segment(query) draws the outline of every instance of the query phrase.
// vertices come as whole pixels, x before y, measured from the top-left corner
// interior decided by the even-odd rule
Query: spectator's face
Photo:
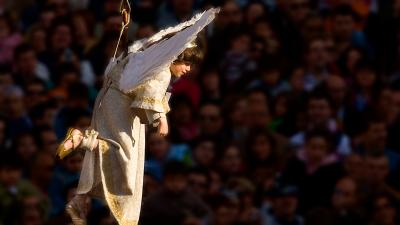
[[[356,190],[357,188],[355,181],[349,178],[345,178],[340,180],[337,182],[332,198],[332,205],[335,209],[339,211],[344,210],[348,210],[355,207],[357,204]]]
[[[45,30],[38,29],[40,30],[37,30],[32,34],[31,41],[32,46],[37,53],[45,51],[46,49],[47,44],[46,43],[46,38],[47,34],[46,34]]]
[[[287,1],[287,7],[288,13],[290,17],[294,23],[298,24],[302,22],[306,19],[310,12],[310,4],[308,0],[291,0]]]
[[[23,212],[21,220],[22,221],[21,224],[26,225],[43,225],[42,215],[41,214],[38,208],[39,207],[37,207],[33,208],[23,209]]]
[[[20,157],[26,160],[28,160],[36,153],[38,149],[36,144],[32,136],[30,135],[24,135],[18,139],[17,148],[16,150]]]
[[[5,136],[6,124],[4,120],[0,120],[0,145],[2,145],[3,144],[5,140]]]
[[[10,34],[11,30],[7,23],[4,19],[0,19],[0,39],[2,39],[8,37]]]
[[[79,173],[81,171],[83,160],[83,156],[80,154],[74,154],[74,155],[69,157],[66,159],[65,160],[65,167],[67,171],[74,173]]]
[[[212,196],[219,194],[222,185],[221,178],[220,174],[214,171],[211,171],[210,173],[210,177],[211,181],[209,187],[209,194]]]
[[[214,143],[210,141],[203,141],[197,145],[193,151],[194,157],[195,160],[197,164],[204,166],[211,166],[215,158],[215,148]]]
[[[358,180],[363,179],[365,174],[364,165],[364,160],[360,155],[356,154],[352,154],[345,158],[344,167],[348,175],[354,179]]]
[[[35,164],[32,169],[32,173],[31,178],[37,182],[41,185],[45,186],[49,185],[50,182],[53,175],[53,171],[55,163],[54,158],[49,154],[40,154],[36,160],[38,161]]]
[[[337,76],[330,76],[327,80],[327,87],[330,95],[333,100],[336,104],[341,105],[343,104],[346,96],[346,84],[344,80],[341,77]]]
[[[219,75],[217,71],[210,71],[202,76],[202,83],[206,93],[212,94],[217,92],[218,94],[220,85],[219,80]]]
[[[372,88],[376,80],[376,75],[373,71],[366,69],[365,69],[358,71],[356,74],[356,81],[359,86],[364,89],[368,89]]]
[[[234,107],[229,111],[231,112],[228,116],[230,117],[230,121],[233,127],[242,127],[247,125],[247,120],[246,113],[247,103],[245,99],[241,99],[236,102],[235,103]]]
[[[263,16],[265,13],[263,5],[259,3],[250,3],[250,4],[247,9],[246,14],[246,20],[248,24],[253,24],[255,20]]]
[[[366,174],[368,174],[367,178],[371,185],[380,185],[384,184],[387,177],[389,173],[389,165],[388,158],[385,156],[378,156],[376,157],[370,156],[366,158],[366,165],[365,163],[366,168],[365,169],[367,170]]]
[[[237,53],[248,53],[250,49],[250,45],[251,41],[250,37],[247,35],[243,34],[233,39],[231,45],[231,51]]]
[[[41,140],[43,144],[43,150],[49,153],[54,154],[58,146],[57,136],[56,135],[54,131],[50,130],[49,130],[41,133]]]
[[[235,2],[236,1],[228,1],[228,2],[224,4],[221,11],[218,16],[218,20],[221,25],[224,26],[233,25],[237,25],[241,24],[243,15],[242,16],[242,12],[240,8]]]
[[[300,92],[304,90],[304,69],[302,68],[297,68],[299,69],[295,69],[292,74],[289,81],[292,89],[294,91],[298,91]]]
[[[208,182],[207,178],[204,174],[192,173],[190,175],[189,173],[188,180],[189,188],[195,193],[199,196],[203,197],[207,194],[208,186]]]
[[[26,91],[25,102],[28,108],[29,109],[30,109],[35,106],[46,101],[45,88],[42,84],[36,83],[31,83],[33,84],[28,84],[27,88],[26,86]]]
[[[28,51],[21,54],[18,58],[16,64],[18,72],[25,76],[34,76],[35,74],[37,64],[37,60],[35,52],[32,50],[33,51]]]
[[[375,150],[379,150],[382,151],[384,150],[386,145],[387,135],[386,125],[382,122],[378,122],[376,123],[371,123],[368,128],[366,133],[365,140],[366,144],[368,145]]]
[[[253,128],[257,127],[262,128],[264,128],[269,124],[270,120],[270,115],[269,110],[265,102],[264,104],[254,105],[249,105],[248,110],[248,123],[249,127]]]
[[[277,97],[274,107],[274,116],[277,117],[285,116],[288,111],[288,101],[287,97],[283,96],[278,96],[280,97]]]
[[[22,96],[14,95],[13,94],[7,97],[5,102],[8,107],[8,115],[12,117],[19,117],[23,115],[25,111],[25,108],[24,99]]]
[[[137,39],[141,39],[150,37],[154,34],[155,34],[156,31],[155,31],[154,27],[147,25],[143,25],[145,26],[140,26],[137,31],[136,35]]]
[[[382,196],[377,198],[376,198],[374,202],[374,216],[373,214],[374,221],[378,222],[379,224],[386,225],[391,225],[396,224],[397,216],[397,211],[396,209],[387,197]]]
[[[221,131],[223,123],[221,116],[220,108],[218,106],[214,105],[205,105],[200,108],[199,117],[199,123],[202,134],[209,135],[216,135]]]
[[[328,121],[332,115],[332,111],[330,106],[327,100],[325,99],[311,99],[308,104],[308,117],[310,122],[317,125],[321,125]]]
[[[277,85],[280,79],[281,74],[280,73],[279,69],[272,69],[270,70],[262,71],[262,73],[261,75],[264,82],[268,85],[273,86]]]
[[[42,124],[50,127],[53,127],[54,125],[55,118],[57,114],[57,109],[53,108],[47,108],[44,113],[42,120]]]
[[[12,187],[18,184],[22,176],[22,172],[21,169],[7,168],[0,168],[0,182],[6,187]]]
[[[310,67],[314,67],[320,69],[321,69],[325,68],[328,60],[328,53],[327,53],[324,40],[315,40],[310,43],[308,57],[308,63]]]
[[[321,163],[323,159],[327,156],[329,149],[327,141],[324,138],[316,136],[312,137],[308,140],[307,141],[305,145],[305,154],[308,162],[312,163],[313,164],[317,164]]]
[[[40,15],[40,23],[44,26],[42,27],[48,28],[50,27],[56,15],[54,11],[47,10],[47,11],[42,12]]]
[[[118,12],[119,10],[120,5],[120,1],[118,0],[106,0],[104,4],[104,10],[106,14],[112,13],[114,12]],[[121,23],[118,24],[121,25]],[[122,20],[121,21],[122,23]]]
[[[253,144],[252,149],[251,149],[255,158],[261,160],[266,160],[271,154],[272,149],[271,148],[271,144],[268,138],[264,135],[257,135],[259,136],[255,137]]]
[[[193,0],[172,0],[172,3],[174,11],[179,14],[184,13],[189,13],[193,10],[193,6],[194,2]]]
[[[345,41],[350,41],[352,34],[354,30],[354,20],[351,15],[337,15],[334,19],[334,32],[336,37],[340,39],[338,40]]]
[[[225,151],[223,157],[221,161],[221,166],[224,171],[229,174],[234,174],[240,172],[242,168],[242,158],[240,152],[240,151],[237,147],[233,146],[229,146]]]
[[[146,174],[144,176],[143,193],[143,195],[144,197],[149,195],[153,193],[157,190],[158,190],[160,185],[159,184],[153,177]]]
[[[349,51],[347,55],[347,59],[346,64],[347,69],[351,72],[353,72],[357,64],[362,58],[363,57],[362,53],[355,49],[354,49],[350,51]]]
[[[156,133],[152,133],[149,135],[148,146],[148,150],[151,156],[155,157],[156,159],[163,160],[167,155],[169,151],[169,144],[166,138],[161,136]]]
[[[214,225],[232,225],[236,223],[239,215],[239,202],[235,201],[236,202],[228,203],[219,206],[215,211],[214,218]]]
[[[104,28],[104,33],[113,33],[118,34],[120,32],[122,20],[122,16],[112,16],[114,17],[110,17],[105,21]]]
[[[165,176],[164,181],[165,188],[169,191],[175,193],[182,193],[187,187],[187,179],[185,175],[179,174],[170,174]]]
[[[278,218],[291,218],[296,212],[298,205],[298,200],[297,196],[279,196],[281,197],[276,197],[273,201],[273,207],[275,214]]]
[[[69,2],[68,4],[67,0],[49,0],[49,5],[53,5],[55,8],[55,13],[57,17],[66,16],[68,13],[70,9]]]
[[[53,34],[52,35],[52,45],[53,49],[60,50],[69,48],[71,44],[72,40],[72,36],[71,31],[69,26],[65,25],[59,25],[55,30]]]

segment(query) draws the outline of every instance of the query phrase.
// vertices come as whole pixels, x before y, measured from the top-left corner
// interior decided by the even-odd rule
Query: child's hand
[[[166,117],[161,117],[160,119],[159,117],[158,132],[161,136],[166,136],[168,133],[168,123]]]

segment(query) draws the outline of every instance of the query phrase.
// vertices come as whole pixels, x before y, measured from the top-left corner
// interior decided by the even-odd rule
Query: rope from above
[[[130,18],[131,8],[129,1],[130,0],[121,0],[120,8],[120,12],[123,18],[122,24],[121,25],[121,29],[117,44],[115,50],[114,55],[112,59],[114,62],[117,53],[120,42],[120,41],[125,30],[127,29],[130,22]]]

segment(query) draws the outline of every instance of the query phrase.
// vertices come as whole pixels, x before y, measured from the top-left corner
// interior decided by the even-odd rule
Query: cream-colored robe
[[[121,56],[106,68],[104,84],[95,102],[91,124],[91,128],[98,132],[99,148],[92,151],[86,151],[78,187],[77,194],[89,194],[90,196],[104,198],[113,214],[120,225],[134,225],[138,224],[141,206],[143,184],[145,153],[145,124],[151,124],[160,117],[164,116],[169,110],[168,104],[169,94],[167,90],[171,76],[169,68],[177,56],[183,52],[187,43],[193,41],[198,33],[213,19],[218,10],[211,9],[196,17],[192,24],[172,37],[139,52],[132,52],[125,57]]]

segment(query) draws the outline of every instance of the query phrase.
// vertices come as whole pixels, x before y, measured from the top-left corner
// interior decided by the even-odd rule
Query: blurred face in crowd
[[[0,183],[6,187],[9,188],[14,186],[17,185],[21,178],[22,177],[22,173],[21,169],[5,167],[1,167],[0,170]]]
[[[117,34],[120,32],[122,20],[122,16],[118,15],[117,15],[110,17],[106,20],[104,25],[103,26],[104,33],[112,33]]]
[[[332,110],[330,105],[327,99],[321,98],[314,98],[309,100],[308,107],[308,115],[309,121],[315,125],[320,126],[324,125],[331,117],[332,113]]]
[[[230,109],[230,112],[228,116],[229,116],[232,128],[233,127],[245,127],[247,124],[247,119],[246,112],[247,104],[246,99],[243,98],[236,101],[235,102],[233,108]]]
[[[156,30],[154,29],[156,28],[150,25],[142,25],[140,26],[139,26],[137,31],[136,34],[136,38],[139,39],[148,38],[155,34]]]
[[[339,211],[348,210],[353,208],[358,205],[357,192],[357,185],[355,181],[353,179],[349,178],[342,178],[337,182],[332,198],[332,205],[335,209]]]
[[[7,115],[11,117],[16,118],[21,117],[25,112],[25,108],[24,99],[22,95],[15,93],[11,93],[10,95],[6,97],[5,102],[5,103],[8,107],[7,108]]]
[[[264,6],[261,3],[255,2],[249,4],[245,13],[246,21],[249,24],[253,24],[255,20],[264,16],[265,12]]]
[[[104,3],[104,10],[106,14],[112,13],[115,12],[119,12],[120,2],[119,0],[106,0]]]
[[[82,15],[75,15],[72,20],[75,32],[75,36],[76,40],[79,44],[84,45],[87,40],[88,42],[88,38],[91,36],[88,25],[85,19]]]
[[[383,152],[386,146],[387,134],[386,126],[384,122],[372,122],[368,127],[368,128],[365,133],[364,140],[364,141],[366,145],[365,147],[372,151],[378,151]]]
[[[365,169],[364,171],[365,165],[364,166],[365,163],[363,157],[358,154],[351,154],[345,158],[344,164],[344,168],[347,174],[352,178],[356,180],[359,180],[364,178],[365,174]]]
[[[43,27],[48,28],[50,27],[56,15],[54,11],[52,10],[45,10],[40,13],[40,23]]]
[[[35,106],[46,101],[47,99],[45,93],[46,95],[46,91],[44,85],[41,83],[35,82],[37,83],[31,83],[27,85],[26,90],[25,103],[28,109],[31,109]]]
[[[262,128],[266,127],[269,123],[271,118],[270,115],[269,109],[266,103],[262,103],[264,104],[254,105],[249,105],[248,109],[247,110],[248,120],[247,118],[249,127],[253,128],[260,127],[258,128]]]
[[[167,155],[169,151],[169,144],[166,138],[161,136],[154,132],[149,135],[148,144],[148,150],[150,154],[150,155],[159,160],[164,160]]]
[[[186,189],[188,185],[187,177],[185,175],[181,174],[167,174],[164,179],[164,185],[167,191],[177,194],[181,193],[186,190]]]
[[[305,152],[306,158],[308,162],[314,165],[316,164],[320,164],[323,160],[328,154],[329,150],[329,145],[326,139],[320,136],[314,136],[312,137],[306,141],[305,148]]]
[[[335,37],[339,39],[341,41],[350,41],[353,33],[355,24],[354,19],[351,15],[336,15],[333,22],[334,30]]]
[[[43,29],[37,29],[32,32],[30,42],[29,42],[32,46],[36,53],[39,53],[45,51],[46,49],[47,44],[46,43],[46,37],[47,35],[45,30]]]
[[[243,15],[242,16],[242,12],[239,6],[235,1],[227,1],[223,6],[221,11],[218,16],[218,21],[221,26],[225,27],[231,25],[237,25],[241,24]]]
[[[160,185],[156,179],[150,175],[146,174],[144,176],[143,191],[143,195],[144,197],[148,196],[153,193],[157,190],[158,190]]]
[[[274,213],[278,218],[289,219],[293,218],[296,212],[298,205],[298,200],[297,196],[293,195],[284,195],[286,196],[281,196],[273,198],[273,207]]]
[[[32,135],[28,134],[24,134],[17,139],[16,148],[17,153],[25,160],[30,160],[33,155],[38,151],[38,148],[36,144]]]
[[[220,191],[222,186],[221,176],[218,172],[214,171],[210,171],[209,175],[210,175],[209,193],[212,196],[219,194]]]
[[[242,168],[242,158],[241,153],[239,148],[233,145],[228,147],[224,150],[224,151],[222,159],[220,164],[223,170],[224,171],[229,174],[234,174],[240,172]]]
[[[81,171],[83,160],[83,155],[80,153],[76,153],[66,158],[64,164],[67,171],[74,173],[78,173]]]
[[[272,152],[272,147],[269,139],[267,135],[259,134],[253,139],[254,141],[251,150],[255,158],[261,160],[265,160],[269,158]]]
[[[206,140],[201,142],[193,149],[193,156],[197,164],[207,167],[212,166],[213,163],[215,159],[215,144],[211,141]]]
[[[211,95],[218,93],[219,93],[220,89],[220,84],[219,75],[217,71],[215,70],[213,70],[203,74],[202,79],[202,84],[203,88],[206,93],[206,94]]]
[[[367,178],[371,185],[380,185],[384,184],[387,177],[389,173],[389,162],[387,157],[383,155],[381,156],[367,156],[366,159],[366,174],[368,174]]]
[[[176,77],[180,77],[188,73],[191,69],[191,65],[188,63],[172,63],[170,67],[171,74]]]
[[[359,85],[361,89],[367,89],[367,90],[372,88],[376,81],[376,73],[373,71],[369,69],[362,69],[356,72],[356,79],[357,85]]]
[[[248,53],[250,49],[251,39],[247,34],[243,34],[234,38],[231,42],[231,46],[230,51],[236,53]]]
[[[72,40],[71,28],[68,25],[62,24],[58,26],[55,29],[53,34],[51,34],[52,36],[51,40],[53,49],[58,50],[63,50],[68,48],[71,46]]]
[[[358,62],[362,59],[363,55],[362,54],[359,50],[355,49],[351,49],[347,54],[347,58],[346,65],[347,68],[350,73],[354,72],[354,70]]]
[[[173,10],[174,8],[175,13],[179,15],[182,14],[186,14],[191,13],[193,9],[194,1],[192,0],[172,0]]]
[[[4,120],[0,118],[0,146],[4,144],[5,138],[6,123],[5,120]]]
[[[288,111],[288,97],[283,95],[280,95],[276,97],[276,99],[274,107],[274,116],[276,117],[280,117],[285,116]]]
[[[1,18],[0,16],[0,40],[9,36],[11,32],[11,29],[8,24],[5,18]]]
[[[308,0],[288,0],[286,4],[287,4],[287,11],[289,16],[295,24],[298,24],[302,22],[306,19],[310,12],[310,4]]]
[[[48,153],[40,152],[36,157],[36,159],[32,166],[30,179],[38,186],[42,188],[47,188],[50,183],[54,171],[55,161],[52,155]]]
[[[37,61],[36,55],[34,51],[32,50],[24,52],[18,56],[16,61],[17,71],[23,75],[26,76],[34,76],[36,71]]]
[[[307,60],[309,67],[311,67],[310,69],[314,70],[315,69],[319,69],[317,70],[324,69],[327,65],[328,57],[328,53],[326,50],[326,44],[324,40],[322,39],[316,39],[310,42],[308,51]]]
[[[230,200],[230,202],[226,202],[222,204],[219,205],[214,211],[213,225],[234,225],[237,221],[239,214],[240,210],[239,201],[237,200]]]
[[[205,174],[199,173],[190,173],[188,176],[188,181],[189,187],[193,192],[199,196],[204,197],[205,197],[208,191],[208,186],[209,182],[207,177]]]
[[[292,73],[289,80],[291,87],[294,92],[300,92],[304,91],[304,74],[305,72],[303,68],[296,68]]]
[[[42,150],[49,153],[54,154],[57,148],[58,144],[57,137],[54,131],[52,130],[46,130],[40,133],[41,142],[43,143]]]
[[[219,131],[220,132],[222,128],[223,122],[221,115],[221,110],[219,106],[211,104],[202,105],[199,111],[199,123],[200,129],[202,134],[207,135],[217,135]]]
[[[326,82],[329,94],[330,94],[330,96],[336,104],[337,106],[341,106],[344,102],[346,95],[346,84],[344,80],[344,79],[339,76],[335,75],[332,75],[327,78]]]
[[[391,201],[388,196],[380,196],[374,199],[373,208],[374,206],[373,215],[373,220],[380,224],[385,225],[395,225],[397,220],[397,212],[396,208]]]
[[[56,17],[66,16],[68,14],[69,10],[70,9],[69,4],[67,0],[48,0],[48,4],[53,6],[55,7],[55,11]]]

